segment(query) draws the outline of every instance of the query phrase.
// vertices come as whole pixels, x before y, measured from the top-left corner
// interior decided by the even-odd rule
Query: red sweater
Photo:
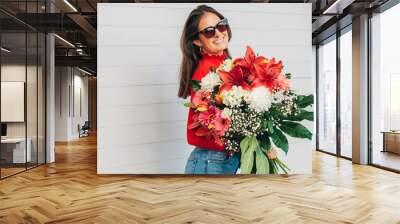
[[[220,55],[222,56],[204,54],[198,64],[197,69],[192,76],[192,80],[196,80],[200,81],[204,76],[210,72],[211,67],[218,68],[221,63],[225,60],[226,54]],[[206,137],[200,137],[195,134],[196,129],[189,130],[187,127],[187,139],[189,144],[195,146],[206,149],[221,151],[224,151],[224,146],[221,146],[215,143],[214,140],[205,138]],[[188,118],[188,127],[193,121],[193,116],[196,112],[190,107]],[[191,93],[190,100],[192,100],[194,93],[191,89]]]

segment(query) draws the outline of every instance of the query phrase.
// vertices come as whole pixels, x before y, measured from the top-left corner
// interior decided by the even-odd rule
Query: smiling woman
[[[232,34],[226,18],[214,9],[206,5],[200,5],[191,12],[185,23],[181,39],[181,48],[183,55],[181,66],[180,88],[178,93],[179,97],[185,98],[190,95],[190,99],[194,98],[194,93],[190,86],[191,80],[199,81],[209,72],[212,67],[219,67],[229,55],[228,50],[228,44]],[[189,109],[187,136],[187,140],[189,144],[195,146],[195,148],[190,155],[186,164],[185,173],[189,174],[193,173],[198,174],[235,174],[239,165],[239,160],[237,155],[227,156],[224,150],[224,147],[205,137],[197,135],[194,130],[189,127],[192,125],[195,114],[193,109]]]
[[[199,105],[209,102],[223,101],[223,96],[216,94],[219,86],[223,84],[227,88],[243,80],[239,77],[233,80],[225,81],[240,74],[238,69],[229,74],[221,76],[220,72],[212,75],[211,68],[230,70],[235,59],[245,55],[247,45],[254,49],[255,56],[261,55],[283,61],[286,69],[293,74],[292,88],[302,94],[312,94],[311,58],[311,9],[310,4],[242,4],[210,3],[206,5],[197,3],[139,4],[122,4],[104,3],[98,5],[98,71],[98,101],[99,116],[98,167],[99,174],[183,174],[186,166],[187,173],[236,173],[237,163],[236,157],[228,157],[225,153],[231,154],[228,147],[218,145],[210,135],[206,128],[200,129],[192,119],[197,117],[217,132],[211,133],[221,137],[230,126],[226,119],[232,114],[227,110],[222,114],[221,110],[225,104],[207,111],[201,117],[192,115],[200,113],[184,107],[194,101]],[[292,150],[286,156],[282,150],[275,156],[283,159],[293,173],[311,173],[311,142],[288,139]],[[199,86],[206,90],[214,90],[210,97],[197,91]],[[260,76],[258,80],[261,85],[269,84],[267,76]],[[194,92],[199,92],[196,98],[192,96],[192,83]],[[257,96],[266,95],[266,91],[259,91]],[[308,128],[312,127],[312,122],[304,123]],[[244,174],[244,169],[240,168],[237,173]],[[195,132],[206,135],[196,137]],[[194,147],[199,147],[191,156]],[[267,102],[254,100],[254,105],[258,102]],[[246,124],[251,124],[246,117]],[[256,104],[263,106],[268,104]]]

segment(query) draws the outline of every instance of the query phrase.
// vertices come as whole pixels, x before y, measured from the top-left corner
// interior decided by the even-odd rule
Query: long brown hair
[[[180,45],[183,57],[182,58],[180,69],[180,85],[179,89],[178,96],[184,99],[188,97],[190,89],[190,81],[193,74],[201,58],[200,48],[193,43],[194,40],[198,39],[198,26],[201,18],[204,13],[209,12],[217,15],[221,20],[225,17],[213,8],[206,5],[201,5],[196,8],[192,10],[185,23],[183,31],[181,36]],[[231,39],[232,35],[230,27],[228,27],[228,32],[229,40]],[[230,53],[226,50],[228,54]]]

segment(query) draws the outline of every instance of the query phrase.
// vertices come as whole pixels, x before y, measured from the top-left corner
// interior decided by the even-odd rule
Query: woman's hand
[[[268,158],[272,160],[277,158],[277,152],[275,148],[276,147],[270,146],[272,147],[268,150],[267,150],[266,154]]]

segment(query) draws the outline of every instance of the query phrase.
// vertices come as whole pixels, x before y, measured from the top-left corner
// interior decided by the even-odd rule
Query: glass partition
[[[400,49],[398,26],[398,21],[400,21],[400,4],[399,4],[379,14],[375,14],[371,19],[372,58],[371,87],[371,106],[370,117],[371,123],[370,127],[372,146],[371,156],[372,164],[395,170],[400,171],[400,102],[399,98],[400,94],[400,64],[398,61]]]
[[[352,38],[351,25],[340,37],[340,143],[341,145],[340,150],[341,156],[352,158]]]
[[[0,100],[1,141],[0,148],[0,177],[1,179],[37,166],[46,162],[45,161],[45,77],[46,51],[45,47],[46,43],[45,34],[31,26],[14,18],[11,14],[6,14],[0,11],[0,45],[1,49],[0,60],[0,90],[1,95]],[[44,1],[31,1],[5,2],[1,1],[0,6],[9,9],[15,9],[17,14],[30,13],[44,13],[43,9]]]
[[[318,100],[317,104],[318,110],[318,149],[327,152],[336,154],[336,91],[336,43],[336,36],[333,36],[324,43],[320,44],[318,48]]]
[[[26,170],[26,162],[31,162],[31,151],[26,151],[26,135],[27,131],[26,118],[26,82],[27,72],[26,59],[27,61],[26,35],[25,30],[21,32],[11,32],[7,33],[3,32],[1,35],[1,45],[2,49],[1,64],[1,107],[0,105],[2,133],[0,148],[1,152],[1,172],[2,178]]]

